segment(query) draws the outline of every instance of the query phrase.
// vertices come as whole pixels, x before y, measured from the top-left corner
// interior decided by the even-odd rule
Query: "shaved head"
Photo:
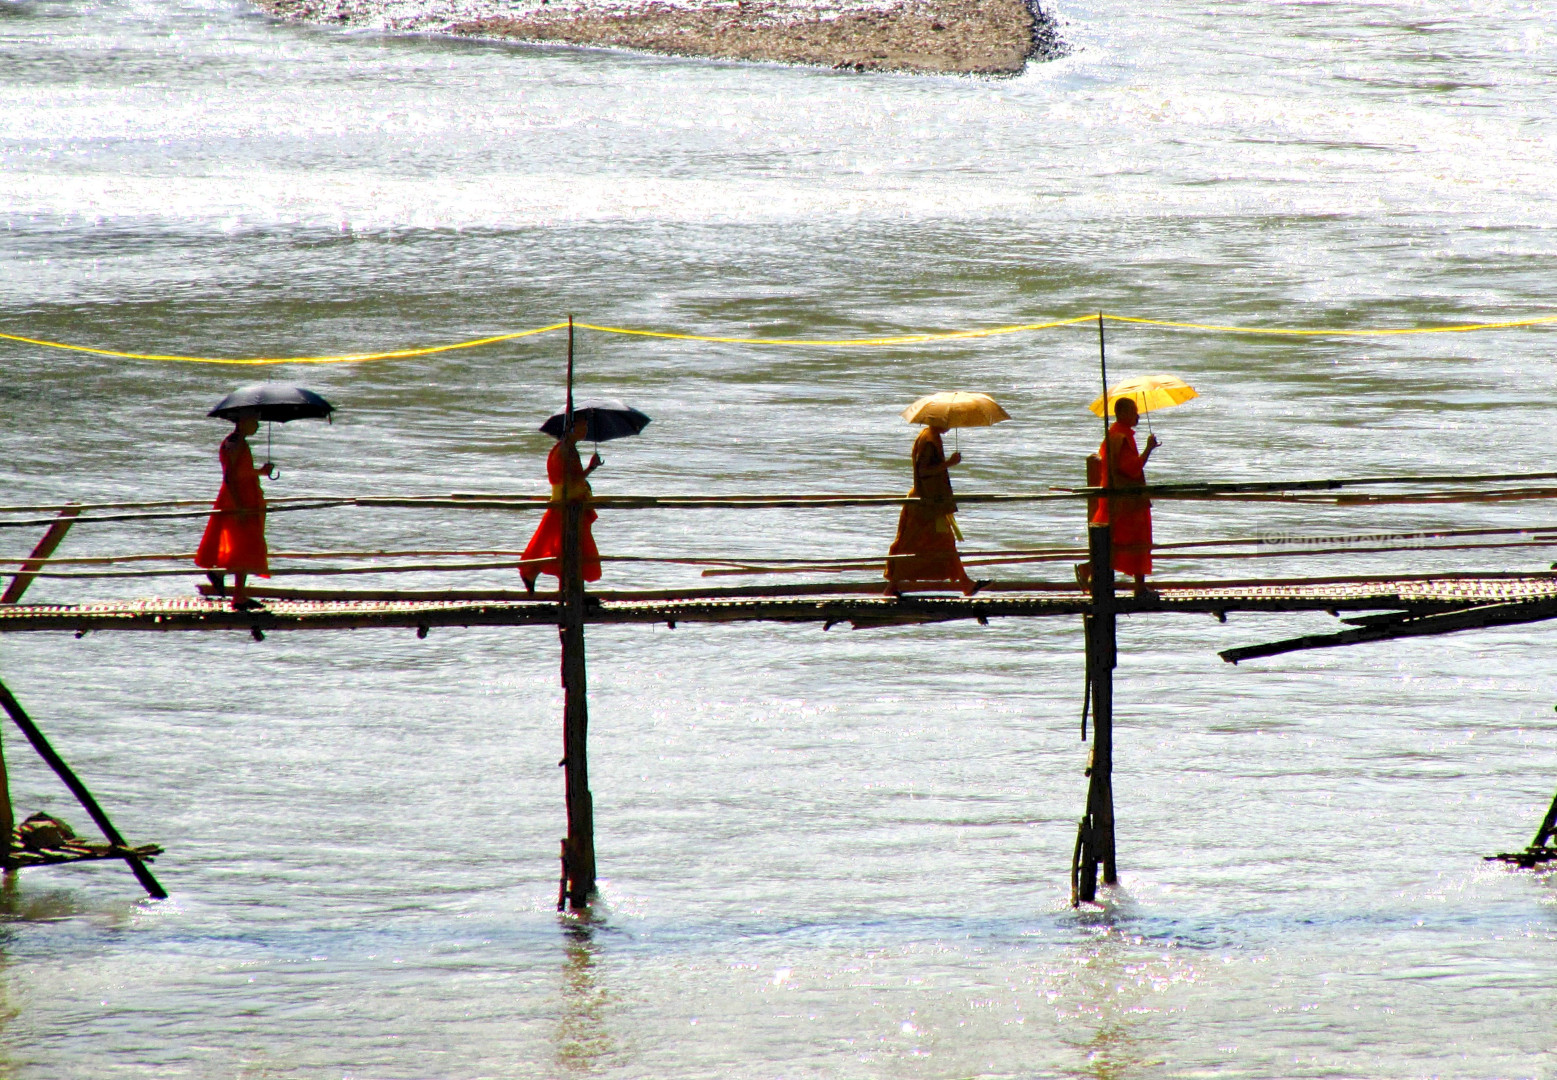
[[[1115,400],[1113,404],[1115,416],[1121,418],[1128,416],[1134,416],[1138,415],[1138,407],[1132,398],[1121,398]]]

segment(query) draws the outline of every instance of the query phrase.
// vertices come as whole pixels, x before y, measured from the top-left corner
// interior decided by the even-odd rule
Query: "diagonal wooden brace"
[[[13,604],[19,601],[47,560],[61,543],[80,511],[79,507],[68,506],[61,510],[57,518],[49,527],[20,569],[15,573],[0,599],[0,604]]]
[[[112,823],[90,792],[50,744],[5,685],[0,681],[0,705],[21,730],[33,747],[72,792],[113,847],[119,851],[149,895],[156,899],[166,899],[168,895],[141,859],[132,854],[130,847]],[[6,836],[7,847],[10,841]]]

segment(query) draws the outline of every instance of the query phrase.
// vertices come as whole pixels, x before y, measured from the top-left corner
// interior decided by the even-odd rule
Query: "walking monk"
[[[884,572],[888,585],[886,591],[891,596],[905,589],[955,588],[970,596],[984,585],[967,576],[955,546],[959,534],[954,516],[957,510],[948,470],[961,462],[960,453],[945,457],[942,436],[947,428],[930,422],[919,434],[912,447],[914,484],[908,495],[918,500],[904,504]]]
[[[563,500],[587,501],[593,492],[586,478],[603,463],[598,454],[593,454],[588,467],[582,465],[577,448],[578,441],[587,436],[588,420],[575,416],[571,430],[553,446],[547,458],[548,479],[552,486],[551,501],[523,554],[519,569],[527,591],[534,593],[537,576],[544,573],[561,578],[560,558],[563,544]],[[602,572],[600,555],[593,539],[591,526],[599,514],[586,505],[580,519],[580,557],[583,580],[592,582],[600,579]]]
[[[223,480],[195,558],[196,566],[216,570],[207,576],[219,593],[224,587],[226,570],[234,574],[232,605],[235,609],[256,606],[245,592],[248,574],[269,577],[265,525],[266,504],[258,478],[272,475],[272,465],[268,462],[256,469],[247,439],[258,430],[258,419],[253,414],[241,414],[234,422],[234,429],[221,443],[219,451]]]
[[[1136,596],[1150,595],[1145,583],[1145,576],[1152,572],[1152,540],[1151,503],[1144,495],[1121,494],[1099,499],[1091,522],[1097,524],[1111,524],[1112,570],[1134,576]],[[1112,402],[1116,418],[1099,450],[1103,465],[1103,486],[1112,490],[1138,488],[1145,485],[1145,466],[1152,452],[1160,443],[1154,434],[1149,436],[1145,453],[1138,452],[1134,431],[1139,419],[1138,407],[1131,398],[1119,398]]]

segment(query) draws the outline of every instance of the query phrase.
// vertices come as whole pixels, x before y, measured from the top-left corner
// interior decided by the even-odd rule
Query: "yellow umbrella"
[[[1116,384],[1108,390],[1108,404],[1126,398],[1132,399],[1142,414],[1184,403],[1198,396],[1197,392],[1183,380],[1169,374],[1152,374],[1125,380]],[[1100,397],[1090,404],[1089,408],[1097,416],[1105,416],[1104,398]]]
[[[988,395],[968,392],[941,392],[918,399],[900,414],[909,423],[943,426],[947,428],[986,426],[1010,419],[1009,414]]]

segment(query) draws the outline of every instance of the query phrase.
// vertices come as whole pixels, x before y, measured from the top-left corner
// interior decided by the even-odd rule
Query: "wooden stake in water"
[[[563,886],[559,900],[560,911],[563,898],[575,911],[587,907],[596,892],[596,866],[594,844],[592,798],[588,783],[587,750],[588,719],[584,627],[585,600],[580,535],[584,504],[564,491],[564,520],[559,589],[560,596],[559,633],[561,648],[561,675],[564,692],[564,757],[568,834],[563,843]],[[572,432],[573,414],[574,332],[570,315],[567,364],[567,391],[563,438]]]

